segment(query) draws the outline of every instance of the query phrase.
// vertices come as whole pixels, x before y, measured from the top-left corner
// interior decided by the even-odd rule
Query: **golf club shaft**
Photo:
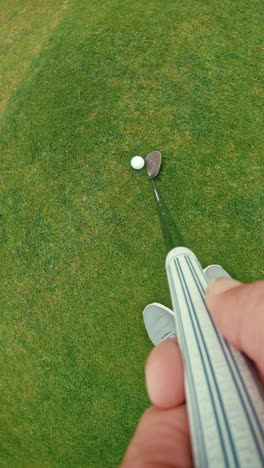
[[[157,201],[160,217],[162,230],[167,249],[171,248],[166,261],[166,269],[175,317],[177,334],[185,365],[185,387],[194,458],[197,467],[264,467],[264,406],[263,391],[251,365],[245,357],[226,342],[216,329],[206,306],[205,299],[205,293],[207,282],[200,263],[192,251],[184,247],[176,247],[181,241],[181,236],[177,237],[174,223],[171,223],[171,216],[158,191],[156,185],[152,183],[154,194]]]
[[[160,220],[160,223],[164,239],[166,246],[167,253],[173,248],[177,246],[185,246],[184,240],[173,219],[170,212],[165,203],[153,179],[150,179],[150,181],[153,191],[155,199],[157,203],[158,212]]]

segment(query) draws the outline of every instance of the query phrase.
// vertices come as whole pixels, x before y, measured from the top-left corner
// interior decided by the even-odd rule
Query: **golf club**
[[[202,467],[264,467],[264,403],[263,392],[251,363],[245,356],[228,344],[215,327],[205,302],[205,291],[207,287],[207,281],[201,265],[193,252],[184,246],[183,240],[158,190],[154,180],[160,171],[161,155],[159,151],[154,151],[146,157],[146,167],[157,204],[163,234],[167,251],[166,268],[169,286],[175,318],[178,341],[183,355],[185,372],[185,388],[195,466]]]
[[[158,212],[160,220],[160,223],[165,243],[167,252],[168,252],[173,248],[179,246],[185,246],[184,241],[172,217],[170,212],[165,203],[156,185],[154,180],[159,173],[161,165],[161,153],[158,151],[153,151],[147,155],[145,160],[146,166],[150,181],[157,204]]]

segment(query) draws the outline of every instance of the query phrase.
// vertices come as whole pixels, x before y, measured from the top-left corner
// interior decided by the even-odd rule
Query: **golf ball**
[[[145,163],[144,159],[140,156],[134,156],[131,161],[131,165],[133,169],[139,170],[143,168],[145,164]]]

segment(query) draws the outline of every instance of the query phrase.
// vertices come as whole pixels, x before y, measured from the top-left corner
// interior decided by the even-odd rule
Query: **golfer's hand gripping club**
[[[218,332],[206,307],[204,296],[207,284],[202,268],[197,258],[188,248],[178,247],[169,252],[166,262],[166,268],[175,316],[178,340],[183,354],[185,369],[185,386],[194,458],[197,467],[264,467],[264,407],[263,394],[251,365],[245,357],[229,345]]]

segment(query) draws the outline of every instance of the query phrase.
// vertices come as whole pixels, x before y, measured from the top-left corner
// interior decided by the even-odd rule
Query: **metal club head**
[[[148,174],[150,179],[154,179],[158,174],[160,170],[161,162],[161,153],[158,151],[153,151],[147,155],[145,159],[146,167]]]

